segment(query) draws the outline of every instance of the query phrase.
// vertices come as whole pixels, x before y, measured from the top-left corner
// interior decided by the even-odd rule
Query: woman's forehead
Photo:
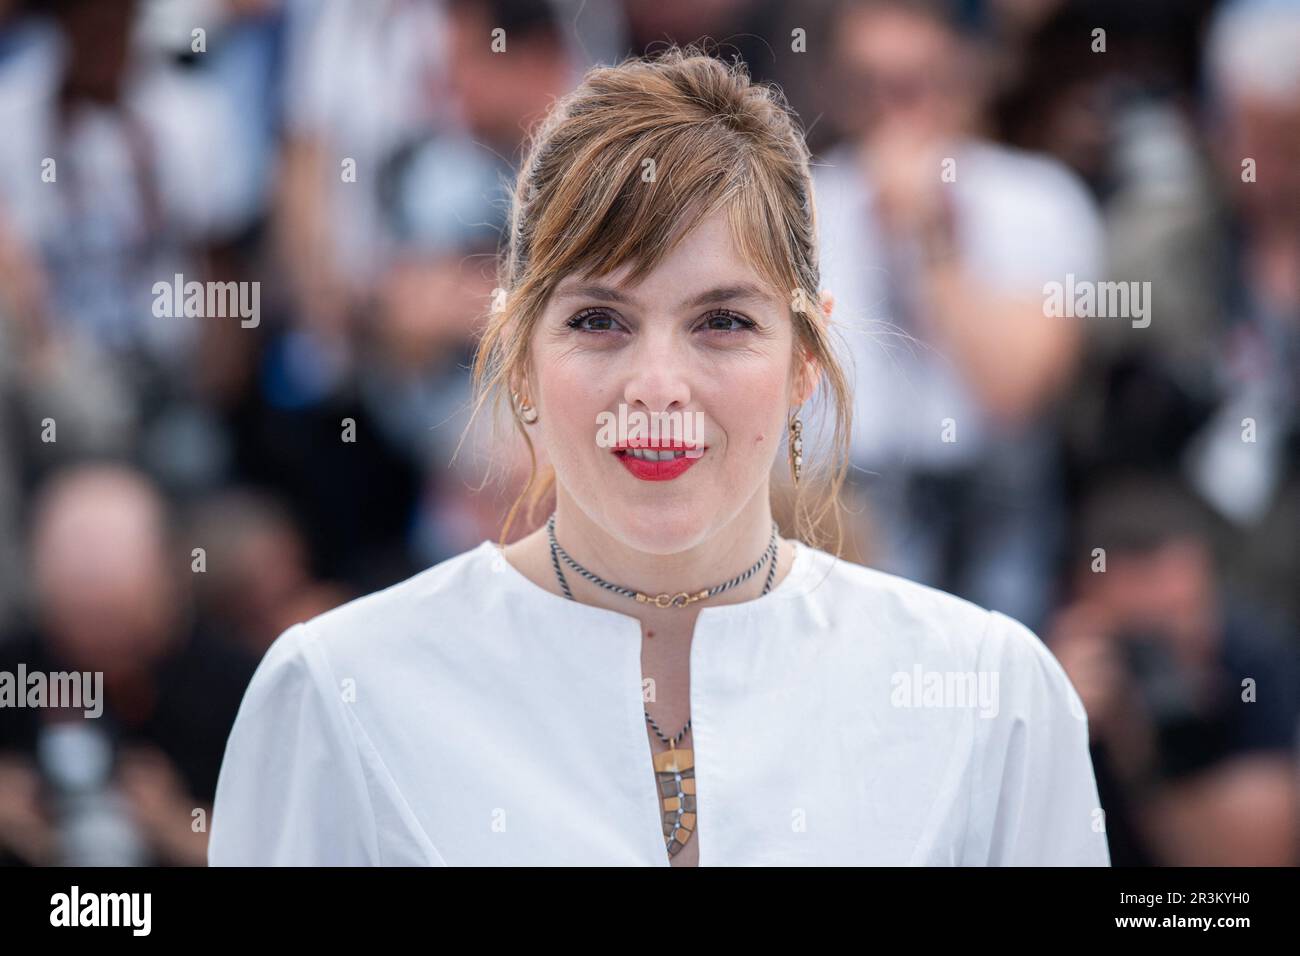
[[[730,301],[743,301],[755,306],[775,303],[781,298],[776,289],[756,271],[736,247],[725,215],[710,216],[685,235],[636,284],[628,281],[637,264],[631,261],[603,275],[576,273],[568,275],[557,284],[552,296],[553,302],[564,303],[578,299],[597,299],[637,306],[669,304],[680,307],[702,306]]]

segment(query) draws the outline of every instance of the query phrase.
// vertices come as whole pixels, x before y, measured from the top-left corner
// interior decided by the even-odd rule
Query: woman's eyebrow
[[[739,300],[764,303],[771,300],[771,295],[759,286],[746,282],[717,287],[703,292],[682,304],[683,308],[688,308]]]
[[[681,303],[679,308],[691,308],[731,301],[746,300],[766,302],[771,300],[771,296],[761,287],[749,282],[742,282],[713,288],[698,294]],[[593,299],[610,301],[628,304],[635,304],[634,298],[616,288],[601,285],[583,284],[557,290],[556,299]]]
[[[560,289],[555,294],[555,299],[590,299],[605,300],[629,304],[634,304],[634,300],[629,296],[615,288],[606,286],[589,284],[582,284]]]

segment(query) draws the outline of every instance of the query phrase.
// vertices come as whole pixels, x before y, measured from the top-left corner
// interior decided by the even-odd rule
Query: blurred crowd
[[[77,721],[56,710],[0,708],[0,863],[202,864],[214,785],[230,723],[258,658],[285,627],[496,537],[528,460],[477,423],[463,443],[474,340],[490,301],[509,183],[530,126],[593,65],[705,38],[785,91],[813,150],[823,274],[856,397],[846,557],[931,584],[1022,619],[1051,646],[1084,700],[1115,865],[1296,865],[1300,850],[1300,0],[57,0],[0,0],[0,671],[102,671],[105,716]],[[1051,314],[1045,287],[1113,282],[1149,291],[1121,316]],[[256,283],[255,314],[192,315],[155,285]]]

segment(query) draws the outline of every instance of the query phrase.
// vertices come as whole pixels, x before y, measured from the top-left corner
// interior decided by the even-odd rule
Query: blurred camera
[[[1214,696],[1203,698],[1186,670],[1173,653],[1174,638],[1157,630],[1122,632],[1114,636],[1123,650],[1126,669],[1137,692],[1142,706],[1153,725],[1156,744],[1156,771],[1161,779],[1171,780],[1192,774],[1217,762],[1226,751],[1226,729],[1221,711],[1213,705]]]

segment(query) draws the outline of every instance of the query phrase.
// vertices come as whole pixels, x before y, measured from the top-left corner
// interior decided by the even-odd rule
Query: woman
[[[516,184],[499,300],[479,348],[477,407],[505,402],[530,449],[543,449],[551,465],[524,490],[534,503],[553,488],[554,512],[538,530],[505,548],[490,541],[401,583],[290,628],[268,652],[247,692],[229,742],[213,812],[212,864],[710,864],[1109,864],[1081,703],[1053,655],[1020,623],[941,592],[844,561],[814,546],[813,530],[835,513],[844,468],[850,394],[828,338],[831,298],[820,295],[807,148],[779,94],[716,60],[675,48],[659,58],[593,70],[552,112],[535,137]],[[796,540],[779,537],[771,515],[771,472],[783,439],[796,502]],[[832,451],[803,461],[802,412],[815,393],[825,397],[836,424]]]

